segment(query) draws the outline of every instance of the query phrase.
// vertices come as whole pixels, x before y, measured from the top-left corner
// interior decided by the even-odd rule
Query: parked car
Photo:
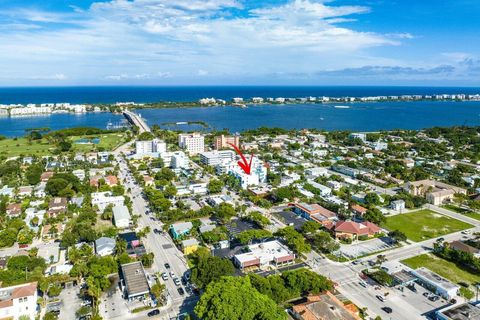
[[[427,292],[425,292],[424,291],[423,296],[428,298],[429,297],[431,296],[431,293]]]
[[[176,286],[180,286],[181,283],[179,279],[175,277],[174,279],[173,277],[173,281]]]
[[[152,317],[160,314],[160,313],[159,309],[154,309],[156,310],[153,310],[147,313],[148,318],[149,317]]]
[[[181,287],[180,286],[177,290],[180,295],[184,295],[185,293],[184,289]]]
[[[176,276],[174,272],[172,271],[171,270],[170,275],[172,279],[175,278],[176,278]]]
[[[162,279],[165,281],[169,280],[168,279],[168,276],[166,272],[163,272],[161,275]]]
[[[436,295],[433,295],[428,298],[429,300],[434,302],[439,300],[440,298],[440,297]]]
[[[169,263],[165,263],[164,266],[166,269],[170,269],[170,267]]]
[[[392,308],[388,307],[382,307],[381,309],[385,312],[389,314],[393,312]]]

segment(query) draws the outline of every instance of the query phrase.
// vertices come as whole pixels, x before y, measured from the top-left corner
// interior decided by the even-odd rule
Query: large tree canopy
[[[198,317],[203,320],[280,320],[287,319],[286,313],[280,308],[276,304],[272,299],[260,293],[252,286],[248,277],[224,277],[219,280],[208,285],[205,292],[201,297],[195,308],[195,312]]]

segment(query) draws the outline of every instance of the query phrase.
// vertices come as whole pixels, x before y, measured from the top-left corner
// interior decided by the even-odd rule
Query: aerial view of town
[[[480,320],[480,45],[478,15],[480,4],[475,1],[448,1],[272,0],[122,0],[42,1],[0,0],[0,220],[0,320],[362,320]]]

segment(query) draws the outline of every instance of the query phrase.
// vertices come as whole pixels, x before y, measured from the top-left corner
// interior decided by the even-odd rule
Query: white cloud
[[[208,75],[212,77],[230,77],[250,75],[264,75],[280,72],[287,73],[353,67],[369,64],[378,59],[367,52],[372,47],[398,45],[402,39],[410,39],[408,33],[394,36],[356,30],[337,25],[369,12],[369,8],[362,6],[341,6],[329,1],[301,0],[292,0],[280,5],[273,5],[248,11],[242,7],[242,2],[235,0],[114,0],[106,2],[98,2],[83,10],[75,7],[69,13],[54,13],[21,9],[15,12],[8,12],[8,17],[16,23],[28,25],[32,28],[9,33],[0,33],[0,68],[13,77],[27,79],[32,72],[50,74],[52,69],[61,69],[69,74],[69,80],[90,82],[109,81],[160,81],[167,78],[192,79]],[[175,74],[168,72],[157,72],[151,70],[175,70]],[[242,15],[236,16],[233,11],[241,11]]]

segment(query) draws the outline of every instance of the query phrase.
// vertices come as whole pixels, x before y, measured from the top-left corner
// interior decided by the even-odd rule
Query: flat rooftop
[[[149,286],[145,272],[142,263],[139,261],[121,265],[122,272],[128,296],[135,296],[150,292],[149,291]]]
[[[276,259],[288,256],[293,254],[289,249],[278,241],[276,240],[266,242],[252,245],[248,246],[250,252],[235,255],[235,257],[240,263],[251,261],[255,259],[260,259],[260,261],[272,261]]]
[[[413,271],[414,275],[416,275],[423,279],[428,281],[437,286],[448,291],[455,289],[459,289],[459,286],[453,283],[437,274],[426,268],[422,267]]]
[[[454,306],[444,311],[439,311],[438,313],[443,316],[447,319],[456,320],[469,320],[480,319],[480,308],[479,304],[475,305],[469,303],[465,303],[460,305]]]

